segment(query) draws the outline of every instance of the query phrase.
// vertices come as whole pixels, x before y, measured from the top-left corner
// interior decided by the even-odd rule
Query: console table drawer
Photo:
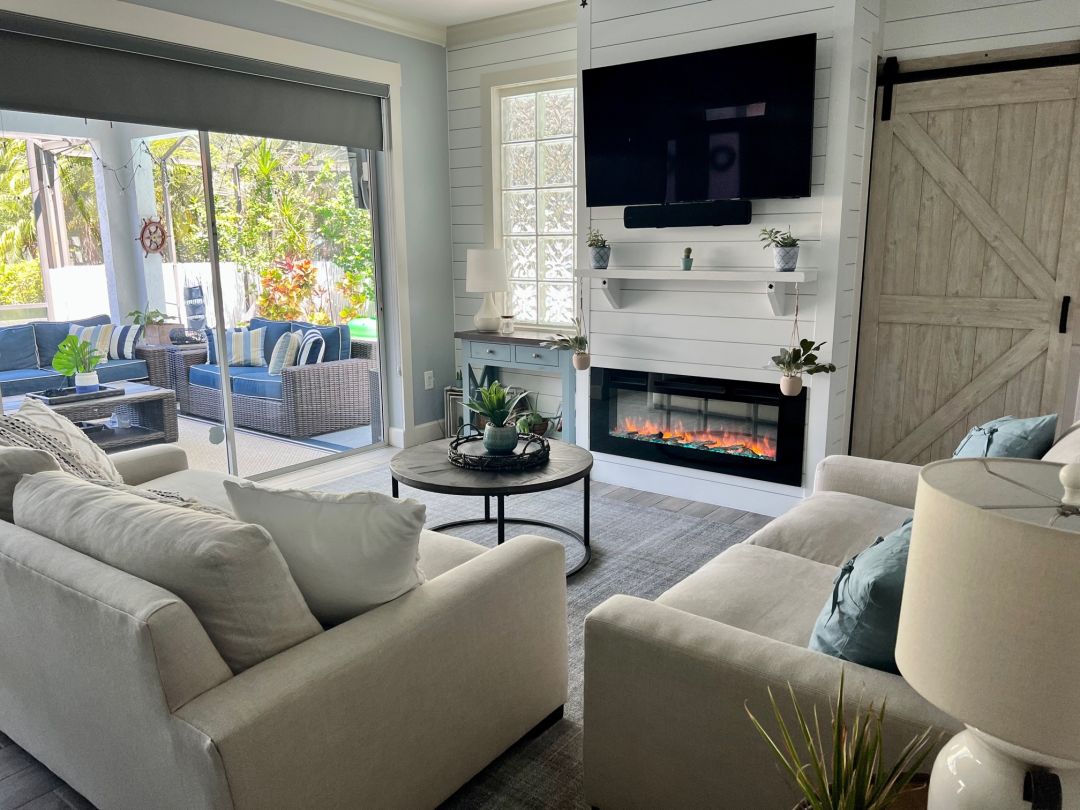
[[[559,364],[559,356],[557,351],[550,350],[545,348],[516,345],[514,347],[514,362],[522,364],[551,366],[556,368]]]
[[[478,342],[470,341],[470,355],[473,359],[484,360],[489,360],[510,361],[511,357],[511,344],[506,344]]]

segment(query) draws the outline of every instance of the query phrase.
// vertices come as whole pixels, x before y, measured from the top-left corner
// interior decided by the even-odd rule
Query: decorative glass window
[[[571,81],[505,87],[497,94],[498,120],[493,176],[497,185],[495,225],[496,245],[501,238],[505,250],[509,277],[509,302],[517,323],[547,326],[571,325],[576,310],[575,259],[576,235],[576,89]]]

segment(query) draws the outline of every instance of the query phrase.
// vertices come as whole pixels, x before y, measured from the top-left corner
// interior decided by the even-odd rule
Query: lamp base
[[[489,292],[485,294],[480,308],[474,316],[474,326],[477,331],[486,332],[497,332],[500,324],[500,313],[496,308],[494,303],[493,294]]]
[[[935,761],[929,785],[927,810],[1080,810],[1080,763],[1046,757],[999,740],[969,726],[953,737],[940,752]],[[1044,776],[1027,777],[1033,769]]]

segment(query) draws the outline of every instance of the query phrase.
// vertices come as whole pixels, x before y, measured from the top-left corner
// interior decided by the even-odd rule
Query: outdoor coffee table
[[[462,469],[450,463],[447,456],[449,440],[439,440],[400,451],[390,462],[393,497],[399,497],[399,483],[421,490],[457,496],[483,496],[485,517],[453,521],[430,527],[435,532],[462,526],[496,523],[498,544],[505,542],[505,524],[527,525],[548,528],[567,535],[582,545],[584,550],[583,558],[567,572],[567,576],[577,573],[590,562],[590,476],[593,460],[591,453],[583,448],[562,441],[550,440],[550,457],[547,463],[534,469],[518,472],[494,472]],[[505,500],[508,496],[546,491],[566,486],[579,480],[583,481],[583,532],[578,532],[553,522],[509,517],[505,515]],[[496,499],[496,516],[491,516],[491,498]]]
[[[128,449],[151,444],[175,442],[179,439],[175,391],[141,383],[115,382],[106,384],[123,390],[121,395],[46,406],[74,422],[106,419],[117,411],[130,417],[130,427],[108,429],[87,433],[88,437],[105,451]],[[3,409],[5,413],[13,413],[21,406],[24,396],[3,397]]]

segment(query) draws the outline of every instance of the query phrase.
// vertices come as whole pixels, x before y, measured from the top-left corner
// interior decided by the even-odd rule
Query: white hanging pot
[[[575,352],[572,358],[572,362],[575,369],[582,371],[589,369],[591,362],[590,355],[586,352]]]
[[[96,392],[99,388],[99,379],[96,371],[81,373],[74,374],[76,393],[89,393]]]
[[[803,385],[802,377],[797,375],[782,375],[780,382],[781,393],[786,396],[796,396],[802,391]]]

